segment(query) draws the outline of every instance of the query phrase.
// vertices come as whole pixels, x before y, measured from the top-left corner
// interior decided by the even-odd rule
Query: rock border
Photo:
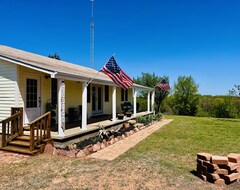
[[[121,135],[116,137],[112,136],[107,140],[104,139],[102,142],[98,142],[94,144],[86,146],[82,149],[78,149],[76,144],[72,144],[68,146],[68,148],[69,150],[57,148],[55,147],[51,144],[50,143],[46,145],[44,150],[44,154],[50,155],[61,156],[71,158],[84,158],[100,150],[112,145],[117,142],[130,136],[147,127],[142,123],[136,123],[136,120],[130,120],[126,122],[134,126],[134,129],[124,133],[124,134]],[[154,123],[156,122],[152,122],[149,126]],[[129,125],[125,125],[126,128]]]

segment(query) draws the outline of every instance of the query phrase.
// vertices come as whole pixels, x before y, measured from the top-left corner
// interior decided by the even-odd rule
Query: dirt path
[[[133,147],[145,138],[161,128],[163,126],[171,122],[173,120],[171,119],[165,119],[161,121],[156,123],[155,123],[152,125],[122,140],[117,142],[114,144],[99,151],[88,156],[89,158],[93,158],[105,160],[113,160],[125,152],[132,147]]]

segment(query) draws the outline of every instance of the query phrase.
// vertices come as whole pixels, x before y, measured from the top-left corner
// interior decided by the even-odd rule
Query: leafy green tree
[[[164,79],[167,83],[169,83],[169,77],[165,76],[162,77],[158,76],[154,73],[145,73],[143,72],[141,76],[133,79],[136,84],[138,84],[154,88],[156,88],[154,87]],[[169,93],[164,92],[160,91],[162,90],[156,89],[155,94],[155,102],[157,105],[157,110],[159,113],[160,109],[160,105],[161,105],[163,101]],[[148,92],[147,92],[143,90],[139,92],[141,97],[145,99],[147,99]]]
[[[193,116],[197,113],[199,98],[198,90],[198,86],[195,82],[193,78],[190,75],[189,77],[185,76],[179,76],[178,79],[177,83],[174,84],[174,88],[173,93],[175,107],[177,110],[179,115],[188,115]]]
[[[48,57],[51,58],[59,60],[61,60],[60,57],[57,53],[52,54],[54,55],[49,54]]]

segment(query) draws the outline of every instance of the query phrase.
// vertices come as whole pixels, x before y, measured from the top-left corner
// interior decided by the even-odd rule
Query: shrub
[[[138,117],[136,119],[137,124],[138,123],[143,123],[144,125],[148,124],[148,122],[146,118],[142,116]]]

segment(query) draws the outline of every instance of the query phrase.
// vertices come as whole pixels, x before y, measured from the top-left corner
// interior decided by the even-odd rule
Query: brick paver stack
[[[240,170],[240,154],[238,154],[232,153],[227,156],[218,156],[212,155],[208,153],[198,153],[197,156],[197,171],[198,175],[201,179],[205,181],[209,181],[218,184],[227,184],[231,183],[236,180],[239,180],[240,176],[239,174]]]

